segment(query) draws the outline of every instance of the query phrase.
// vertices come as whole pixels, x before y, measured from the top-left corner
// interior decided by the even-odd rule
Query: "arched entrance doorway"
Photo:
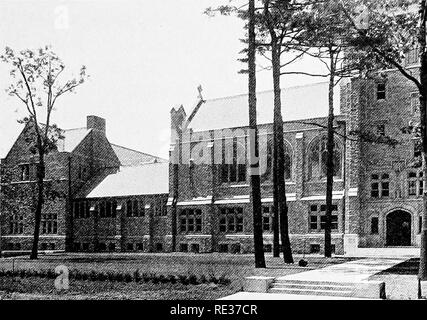
[[[411,246],[411,214],[405,211],[401,210],[397,210],[388,214],[386,220],[386,246]]]

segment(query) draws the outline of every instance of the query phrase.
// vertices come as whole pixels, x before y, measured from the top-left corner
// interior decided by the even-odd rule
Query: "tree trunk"
[[[40,150],[39,155],[39,162],[37,165],[37,201],[35,213],[35,219],[34,230],[32,250],[31,252],[30,259],[38,259],[38,248],[40,228],[42,211],[44,199],[44,185],[45,171],[44,152]]]
[[[275,150],[273,160],[273,172],[275,179],[273,197],[276,204],[275,211],[277,207],[278,214],[280,221],[280,234],[281,238],[284,262],[287,263],[293,263],[292,253],[289,236],[288,219],[288,209],[286,196],[285,175],[284,137],[283,136],[283,122],[281,110],[281,99],[280,76],[280,52],[281,48],[277,43],[276,36],[272,35],[272,62],[273,74],[274,96],[274,126],[274,148]]]
[[[422,141],[423,179],[424,194],[423,195],[423,207],[421,235],[420,263],[419,269],[419,279],[423,281],[427,281],[427,191],[426,193],[427,181],[427,118],[426,102],[427,96],[427,64],[426,41],[426,24],[423,17],[426,13],[426,0],[421,0],[420,3],[420,28],[418,37],[421,55],[420,81],[421,85],[420,90],[420,118]]]
[[[251,154],[250,158],[251,192],[253,215],[254,250],[255,252],[255,268],[266,268],[264,253],[262,221],[261,197],[259,167],[259,155],[258,134],[256,108],[256,70],[255,57],[256,53],[255,34],[255,0],[249,0],[249,16],[248,31],[249,35],[248,62],[249,77],[248,84],[249,124],[250,132],[249,136],[250,140],[250,146]]]
[[[326,203],[325,226],[325,244],[324,253],[325,257],[331,257],[332,253],[331,235],[332,213],[332,199],[333,187],[334,165],[334,131],[333,127],[334,117],[334,93],[335,71],[334,54],[331,47],[329,48],[330,58],[330,65],[329,88],[329,107],[327,129],[327,159],[326,164],[327,168],[326,195]]]

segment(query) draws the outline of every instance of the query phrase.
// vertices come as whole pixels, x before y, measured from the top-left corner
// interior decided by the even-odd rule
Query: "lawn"
[[[5,277],[0,278],[0,291],[3,291],[3,298],[10,298],[17,299],[21,298],[32,299],[46,298],[55,299],[216,299],[236,292],[241,290],[244,277],[256,275],[281,276],[321,268],[328,265],[346,262],[349,258],[336,257],[328,259],[323,257],[310,255],[305,257],[308,262],[308,267],[299,267],[297,263],[301,256],[295,256],[295,264],[287,265],[279,258],[274,258],[270,255],[266,256],[267,269],[254,269],[253,255],[209,254],[194,254],[180,253],[158,254],[126,254],[122,253],[112,254],[77,254],[67,253],[55,255],[41,255],[38,261],[32,261],[25,257],[19,257],[4,259],[0,259],[0,269],[11,270],[52,270],[59,265],[65,265],[71,270],[109,272],[113,271],[131,274],[137,270],[143,273],[153,273],[164,276],[189,274],[209,276],[222,277],[230,280],[230,284],[224,285],[210,283],[195,285],[189,285],[165,283],[147,283],[76,280],[70,280],[70,288],[67,293],[57,293],[51,279],[31,277],[22,278],[18,277],[13,278]]]

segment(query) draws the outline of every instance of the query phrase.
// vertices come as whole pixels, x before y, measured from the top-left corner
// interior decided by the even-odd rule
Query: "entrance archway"
[[[411,213],[401,210],[397,210],[388,214],[386,220],[386,246],[411,246]]]

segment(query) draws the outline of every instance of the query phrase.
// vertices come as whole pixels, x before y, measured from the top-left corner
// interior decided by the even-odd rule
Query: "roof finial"
[[[198,93],[198,97],[200,100],[204,100],[203,99],[202,93],[203,89],[201,85],[200,84],[197,88],[199,95]]]

